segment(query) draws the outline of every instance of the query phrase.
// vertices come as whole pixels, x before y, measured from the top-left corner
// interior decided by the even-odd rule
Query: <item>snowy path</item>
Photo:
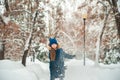
[[[72,59],[74,60],[70,60],[65,63],[67,67],[67,69],[65,75],[65,79],[63,80],[120,80],[120,75],[119,77],[120,71],[120,64],[116,65],[101,65],[100,67],[96,67],[94,66],[94,62],[90,60],[87,59],[87,61],[86,66],[83,66],[83,62],[82,60],[78,60]],[[17,62],[5,60],[4,61],[0,61],[0,80],[49,80],[49,65],[48,63],[44,63],[37,61],[34,63],[32,63],[28,61],[27,67],[22,66],[20,62]]]

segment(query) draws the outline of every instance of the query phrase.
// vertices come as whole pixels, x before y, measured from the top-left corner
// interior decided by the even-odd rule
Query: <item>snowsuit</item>
[[[74,55],[70,55],[65,53],[62,48],[60,48],[56,50],[56,57],[54,61],[50,61],[50,65],[49,68],[50,68],[50,80],[55,80],[55,78],[61,78],[61,80],[63,80],[64,77],[65,76],[64,58],[69,58],[69,59],[72,59],[73,57],[75,57]],[[49,55],[49,58],[50,58],[50,55]],[[49,54],[51,54],[49,53]]]

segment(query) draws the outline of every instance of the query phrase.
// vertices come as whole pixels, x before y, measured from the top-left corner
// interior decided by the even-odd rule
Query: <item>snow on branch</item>
[[[14,10],[11,12],[20,12],[18,11],[22,12],[26,12],[30,14],[31,14],[31,11],[24,9],[20,9],[18,10]]]
[[[96,2],[99,3],[97,4],[101,3],[105,9],[105,13],[107,14],[107,5],[106,5],[101,1]]]
[[[27,40],[25,46],[24,51],[26,51],[28,49],[30,40],[32,36],[32,29]]]

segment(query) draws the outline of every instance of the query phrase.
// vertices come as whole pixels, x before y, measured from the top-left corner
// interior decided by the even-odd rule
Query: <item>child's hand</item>
[[[72,55],[73,58],[77,56],[76,55]]]

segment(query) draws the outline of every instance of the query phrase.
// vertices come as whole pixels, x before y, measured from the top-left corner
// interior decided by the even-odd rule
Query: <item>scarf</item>
[[[55,49],[51,48],[50,53],[50,61],[55,61],[56,56],[56,52]]]

